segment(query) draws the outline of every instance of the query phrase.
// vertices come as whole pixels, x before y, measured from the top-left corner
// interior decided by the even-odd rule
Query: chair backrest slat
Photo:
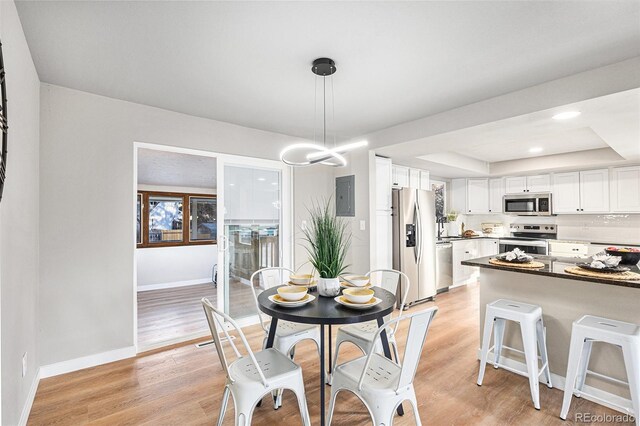
[[[400,311],[398,316],[401,316],[403,312],[410,285],[410,281],[407,275],[400,271],[391,269],[376,269],[368,272],[367,274],[370,278],[373,284],[378,286],[388,291],[397,296],[398,292],[398,285],[403,281],[401,288],[402,291],[400,303]],[[391,332],[394,335],[397,330],[399,323],[396,323]],[[391,318],[391,315],[385,317],[385,322]]]
[[[265,290],[275,286],[283,284],[284,275],[293,275],[294,273],[291,269],[283,267],[268,267],[257,270],[250,276],[250,287],[262,329],[266,332],[268,332],[268,328],[264,321],[262,312],[259,307],[259,303],[257,297],[258,295],[255,286],[255,277],[261,278]]]
[[[230,373],[229,365],[222,346],[222,342],[218,330],[218,326],[223,331],[227,340],[231,345],[237,357],[240,359],[241,355],[225,328],[218,318],[221,317],[234,328],[244,346],[251,361],[256,369],[261,380],[264,386],[269,386],[266,378],[256,359],[254,354],[249,345],[244,334],[238,325],[230,316],[216,308],[208,299],[204,298],[201,300],[219,358],[226,375],[229,380],[234,381],[234,377]]]
[[[437,307],[433,307],[424,311],[411,315],[409,329],[407,335],[398,388],[401,388],[410,384],[413,382],[427,335],[429,327],[437,311]]]

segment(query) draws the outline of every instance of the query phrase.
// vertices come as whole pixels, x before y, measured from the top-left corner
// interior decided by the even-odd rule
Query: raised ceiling
[[[584,166],[610,163],[612,161],[640,161],[640,89],[633,89],[577,103],[471,127],[426,138],[421,143],[410,146],[400,144],[379,149],[376,153],[394,158],[396,162],[429,169],[435,174],[444,177],[457,177],[491,175],[496,169],[504,170],[505,162],[532,159],[526,166],[542,170],[573,166],[578,160]],[[562,111],[580,111],[580,116],[567,120],[555,120],[551,117]],[[530,148],[540,148],[538,152],[530,152]],[[559,157],[563,154],[576,154],[567,156]],[[526,163],[519,162],[520,168]],[[498,168],[491,166],[501,163]],[[548,161],[555,156],[555,161]]]
[[[338,69],[334,77],[335,124],[330,120],[330,132],[335,128],[343,140],[449,109],[640,55],[640,1],[627,1],[397,2],[204,2],[17,1],[17,7],[39,76],[45,82],[189,114],[287,134],[310,138],[314,132],[314,77],[310,70],[311,60],[322,55],[334,58]]]
[[[212,157],[200,156],[150,149],[138,149],[138,184],[161,186],[184,187],[213,190],[217,190],[217,176],[216,159]]]

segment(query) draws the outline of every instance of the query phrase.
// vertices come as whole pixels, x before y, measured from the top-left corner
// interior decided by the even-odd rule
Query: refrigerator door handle
[[[418,264],[419,252],[419,233],[418,216],[419,214],[417,208],[417,204],[414,204],[413,215],[413,219],[412,221],[415,226],[414,228],[415,236],[415,243],[413,248],[415,261],[417,265]]]
[[[422,232],[422,219],[421,217],[422,213],[417,195],[416,197],[416,204],[415,204],[417,212],[416,228],[417,242],[416,240],[417,254],[416,263],[419,264],[421,263],[423,251],[423,239],[421,234]]]

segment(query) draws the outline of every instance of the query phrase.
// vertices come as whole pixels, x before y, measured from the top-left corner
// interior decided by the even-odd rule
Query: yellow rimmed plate
[[[342,305],[353,309],[362,310],[369,309],[377,305],[383,301],[381,299],[374,296],[369,302],[363,304],[359,304],[353,303],[347,300],[344,296],[341,295],[334,298],[336,302]]]
[[[311,302],[316,299],[314,295],[308,294],[300,300],[296,301],[287,301],[279,295],[275,294],[268,297],[271,302],[280,306],[287,307],[299,307]]]
[[[363,286],[356,286],[346,281],[342,281],[341,280],[340,285],[342,288],[371,288],[372,286],[372,284],[370,282]]]

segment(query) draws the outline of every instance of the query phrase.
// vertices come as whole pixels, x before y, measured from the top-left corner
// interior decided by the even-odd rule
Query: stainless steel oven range
[[[552,224],[515,224],[510,226],[511,237],[500,238],[499,243],[499,251],[502,253],[518,248],[527,253],[533,254],[548,255],[548,239],[557,239],[557,226]]]

